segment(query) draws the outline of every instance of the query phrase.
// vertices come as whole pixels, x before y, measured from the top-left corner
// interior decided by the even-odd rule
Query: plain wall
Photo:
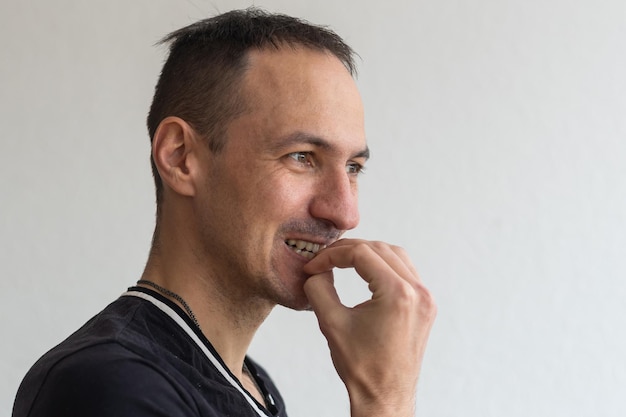
[[[438,301],[439,313],[424,362],[418,397],[418,416],[500,417],[626,416],[626,16],[624,0],[310,1],[266,0],[255,4],[331,26],[356,49],[361,57],[359,83],[365,104],[372,159],[361,183],[362,223],[351,235],[388,241],[405,246]],[[152,45],[165,33],[217,12],[251,5],[251,1],[113,0],[5,0],[0,3],[0,320],[0,415],[9,416],[19,382],[34,361],[134,283],[141,274],[148,251],[154,216],[154,198],[149,166],[149,144],[144,121],[165,50]],[[334,371],[313,314],[276,309],[259,332],[250,353],[272,373],[285,397],[292,417],[348,416],[347,394]],[[365,286],[349,271],[340,273],[341,294],[352,304],[366,295]]]

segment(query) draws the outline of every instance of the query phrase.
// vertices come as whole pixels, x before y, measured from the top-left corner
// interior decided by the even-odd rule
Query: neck
[[[273,307],[265,301],[244,295],[240,292],[231,292],[225,291],[218,278],[206,268],[199,268],[189,259],[168,256],[166,260],[160,253],[163,248],[152,250],[141,280],[150,281],[168,291],[158,291],[186,310],[192,311],[202,332],[211,343],[234,375],[241,379],[244,358],[254,335]],[[179,299],[168,292],[178,295]]]

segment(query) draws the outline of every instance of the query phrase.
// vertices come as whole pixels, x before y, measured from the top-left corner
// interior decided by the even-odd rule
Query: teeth
[[[295,252],[304,256],[310,259],[312,259],[317,252],[325,246],[316,243],[300,240],[290,239],[285,242],[293,248]]]

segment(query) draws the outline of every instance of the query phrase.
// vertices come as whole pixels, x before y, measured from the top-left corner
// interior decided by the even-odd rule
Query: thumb
[[[332,271],[328,271],[310,276],[304,283],[304,291],[313,310],[318,317],[319,318],[321,314],[330,314],[330,312],[339,308],[343,307],[340,300],[334,285],[334,280]]]

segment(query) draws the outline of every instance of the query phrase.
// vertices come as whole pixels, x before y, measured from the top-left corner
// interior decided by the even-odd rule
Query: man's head
[[[207,146],[214,152],[218,152],[223,148],[225,129],[229,122],[246,110],[246,103],[240,92],[241,81],[248,66],[248,54],[253,50],[304,47],[315,50],[329,52],[342,62],[351,75],[355,76],[356,70],[352,49],[337,35],[329,30],[286,15],[270,14],[258,9],[252,8],[244,10],[237,10],[200,21],[169,34],[160,43],[170,44],[170,51],[161,73],[147,120],[148,129],[151,141],[161,120],[169,116],[176,116],[186,121],[207,142]],[[152,167],[156,188],[157,208],[161,205],[163,185],[153,160]]]
[[[165,111],[157,120],[152,139],[153,165],[163,186],[153,253],[160,253],[160,260],[169,263],[171,273],[210,283],[213,293],[228,299],[231,306],[237,298],[249,305],[254,300],[267,305],[280,304],[299,309],[309,305],[302,287],[306,277],[303,267],[320,247],[331,243],[358,224],[357,178],[369,155],[365,138],[362,102],[354,80],[350,49],[333,34],[284,16],[272,16],[248,11],[215,18],[221,22],[235,20],[243,34],[230,29],[220,42],[228,47],[227,59],[218,59],[220,79],[212,66],[204,63],[203,49],[192,49],[183,34],[176,35],[181,43],[199,58],[186,57],[196,76],[204,80],[208,71],[211,83],[193,87],[186,69],[172,72],[170,81],[186,92],[178,106],[193,108],[189,113]],[[262,32],[266,43],[256,41],[246,48],[242,46],[260,37],[249,32]],[[233,59],[232,43],[241,51],[239,60]],[[192,30],[195,41],[204,44],[203,36]],[[297,42],[292,32],[306,40]],[[224,66],[224,60],[231,60],[234,65]],[[182,101],[186,99],[198,102],[192,105]],[[177,266],[171,265],[171,259],[178,259]]]

